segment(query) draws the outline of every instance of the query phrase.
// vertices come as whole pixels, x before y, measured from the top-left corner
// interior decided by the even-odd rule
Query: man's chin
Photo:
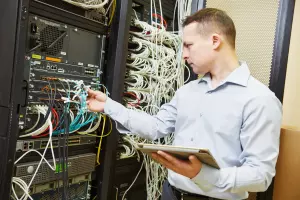
[[[193,73],[199,75],[199,74],[203,74],[204,73],[200,70],[196,68],[192,68]]]
[[[199,75],[203,75],[207,73],[209,71],[207,70],[202,70],[198,68],[194,67],[192,67],[192,69],[193,73]]]

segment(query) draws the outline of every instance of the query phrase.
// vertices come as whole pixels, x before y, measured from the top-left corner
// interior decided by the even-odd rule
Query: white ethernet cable
[[[11,182],[17,185],[22,189],[24,193],[20,199],[18,197],[15,192],[13,185],[12,184],[12,189],[14,197],[17,200],[27,200],[28,198],[32,200],[33,200],[29,193],[30,186],[31,186],[43,161],[45,161],[50,168],[51,170],[55,171],[56,167],[56,162],[54,153],[53,149],[52,140],[53,127],[52,125],[51,118],[48,118],[46,122],[46,123],[49,127],[49,139],[44,151],[42,155],[38,151],[34,150],[30,150],[24,154],[17,160],[16,160],[14,164],[16,164],[25,156],[29,153],[32,152],[38,153],[41,157],[41,159],[30,181],[28,185],[21,179],[17,177],[13,177]],[[49,145],[51,150],[53,162],[53,166],[46,160],[45,155],[48,149]]]
[[[96,124],[95,123],[94,127],[92,127],[93,123],[90,124],[90,126],[87,130],[79,132],[79,131],[76,133],[84,135],[87,134],[94,132],[98,129],[101,123],[102,117],[102,116],[103,115],[99,114],[98,120]]]
[[[70,4],[86,9],[104,9],[104,7],[108,2],[108,0],[103,0],[105,1],[99,0],[62,0]]]
[[[124,200],[125,196],[127,193],[131,188],[137,179],[140,173],[143,168],[144,163],[143,161],[139,171],[136,176],[134,180],[127,190],[125,191],[122,197],[122,200]]]
[[[144,111],[154,116],[157,113],[162,103],[170,100],[174,95],[176,90],[185,83],[184,76],[184,71],[187,67],[182,58],[182,31],[181,24],[179,24],[179,32],[175,33],[175,31],[171,32],[166,31],[162,20],[158,23],[157,18],[153,21],[152,11],[157,12],[154,0],[151,0],[151,24],[147,24],[146,22],[142,22],[137,19],[134,20],[134,24],[142,29],[142,32],[131,32],[131,34],[139,37],[132,37],[132,41],[137,44],[139,53],[132,52],[130,55],[132,62],[127,63],[128,69],[127,74],[125,79],[128,91],[138,98],[136,99],[125,97],[128,102],[127,108]],[[144,163],[146,170],[147,200],[158,200],[161,194],[162,184],[167,175],[167,170],[163,167],[155,162],[148,156],[144,154]],[[178,23],[188,15],[190,14],[192,0],[176,0],[176,6],[178,9]],[[134,147],[138,143],[160,143],[159,141],[155,142],[143,139],[134,134],[122,137]],[[173,139],[173,135],[164,138],[164,144],[172,144]],[[159,0],[160,15],[163,16],[162,11],[161,0]],[[126,154],[130,152],[125,146]],[[191,75],[188,69],[188,77]],[[175,12],[174,19],[175,21]]]
[[[40,110],[37,110],[37,112],[38,116],[36,121],[34,125],[30,128],[25,131],[25,133],[28,133],[35,129],[36,126],[38,125],[40,118],[41,113]]]
[[[50,112],[47,120],[45,124],[44,124],[38,129],[32,132],[28,133],[24,135],[21,135],[20,138],[32,136],[36,136],[42,133],[48,128],[49,124],[47,122],[50,120],[51,123],[51,112]],[[40,113],[45,116],[46,116],[46,115],[48,108],[47,106],[37,105],[33,107],[33,111],[36,111],[40,116],[39,112]],[[33,128],[30,129],[33,130]]]
[[[38,114],[38,118],[36,123],[31,128],[26,131],[27,134],[20,136],[21,138],[31,136],[36,136],[42,133],[49,127],[49,139],[45,148],[43,154],[36,150],[32,149],[23,154],[18,160],[16,160],[14,164],[16,164],[28,154],[34,152],[41,156],[41,159],[29,183],[28,184],[23,180],[21,178],[15,177],[12,178],[12,198],[19,200],[26,200],[28,199],[33,200],[29,193],[32,184],[43,161],[49,166],[51,170],[56,171],[56,161],[55,157],[52,143],[53,127],[51,119],[52,116],[50,111],[48,118],[45,123],[41,127],[34,131],[33,131],[38,124],[40,119],[41,113],[45,117],[48,110],[48,106],[40,105],[36,105],[31,108],[33,112]],[[79,103],[73,100],[78,97],[81,102],[85,102],[83,95],[85,94],[80,94],[80,91],[85,88],[83,81],[78,81],[66,80],[62,79],[61,81],[63,81],[67,83],[70,92],[70,87],[69,83],[75,83],[75,89],[74,93],[75,93],[71,101],[70,98],[65,98],[65,102],[72,102]],[[99,116],[97,123],[92,127],[93,123],[91,123],[90,127],[85,131],[78,133],[81,134],[87,134],[95,131],[99,126],[101,122],[101,116]],[[51,152],[53,161],[53,166],[46,160],[45,155],[50,145]],[[14,185],[18,186],[23,192],[23,195],[19,198],[15,191]],[[70,114],[71,122],[75,121],[74,120],[74,113],[70,109]],[[84,115],[82,117],[82,124],[85,120]],[[88,110],[84,108],[80,108],[86,111]]]

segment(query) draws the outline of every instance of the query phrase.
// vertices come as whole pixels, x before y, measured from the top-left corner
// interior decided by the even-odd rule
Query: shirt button
[[[202,113],[200,113],[199,116],[202,117]]]
[[[191,138],[191,142],[192,141],[195,139]]]

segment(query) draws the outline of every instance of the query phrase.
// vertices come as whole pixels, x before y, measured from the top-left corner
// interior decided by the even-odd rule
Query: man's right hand
[[[104,108],[106,100],[107,100],[107,96],[102,92],[98,91],[94,91],[90,89],[88,91],[88,96],[87,101],[88,109],[93,112],[104,112]]]

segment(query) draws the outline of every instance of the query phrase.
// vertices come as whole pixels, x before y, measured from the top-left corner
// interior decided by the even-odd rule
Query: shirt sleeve
[[[175,95],[170,102],[163,105],[155,116],[152,116],[144,112],[130,109],[128,109],[119,103],[112,100],[112,99],[108,98],[105,104],[104,111],[106,114],[116,121],[117,128],[119,132],[124,134],[128,133],[137,134],[141,137],[148,139],[154,140],[165,136],[175,131],[175,124],[177,116],[177,107],[176,109],[177,101],[177,95]]]
[[[204,164],[198,175],[192,179],[199,187],[207,191],[210,190],[215,190],[220,192],[229,191],[233,193],[244,192],[257,192],[266,191],[275,175],[275,168],[279,152],[279,148],[280,132],[282,116],[282,106],[279,100],[275,96],[271,96],[258,97],[248,102],[244,109],[243,118],[243,123],[240,134],[240,139],[243,150],[239,158],[242,165],[239,167],[233,167],[223,168],[219,170],[216,169]]]

